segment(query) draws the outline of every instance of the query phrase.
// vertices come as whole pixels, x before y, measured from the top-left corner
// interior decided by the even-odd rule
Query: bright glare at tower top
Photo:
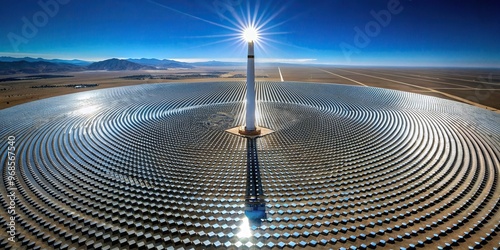
[[[245,29],[243,32],[243,38],[246,40],[244,41],[250,42],[258,40],[259,37],[257,29],[251,26],[246,28]]]

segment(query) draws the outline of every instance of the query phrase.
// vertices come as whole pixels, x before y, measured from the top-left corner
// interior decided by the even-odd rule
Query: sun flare
[[[253,41],[257,41],[259,37],[258,32],[258,30],[254,27],[251,26],[246,28],[245,29],[243,32],[243,37],[245,40],[245,41],[249,42]]]

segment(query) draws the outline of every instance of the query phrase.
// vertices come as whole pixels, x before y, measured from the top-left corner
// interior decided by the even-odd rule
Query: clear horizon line
[[[326,62],[311,58],[257,58],[255,62],[260,64],[271,63],[295,64],[304,65],[347,66],[391,67],[446,67],[469,68],[493,68],[497,69],[500,68],[500,64],[493,63],[485,64],[469,64],[463,63],[459,64],[439,63],[426,63],[404,64],[399,62],[387,63],[389,62],[379,63],[375,61],[354,63],[330,62]],[[82,59],[77,57],[62,57],[46,54],[22,53],[18,53],[0,52],[0,57],[11,57],[20,59],[27,57],[37,59],[39,58],[47,60],[59,59],[60,60],[77,60],[91,62],[98,62],[114,58],[126,60],[129,59],[143,59],[172,60],[187,63],[196,63],[213,62],[213,61],[225,63],[244,63],[246,62],[245,58],[166,58],[144,57],[118,57],[96,58],[86,58]]]

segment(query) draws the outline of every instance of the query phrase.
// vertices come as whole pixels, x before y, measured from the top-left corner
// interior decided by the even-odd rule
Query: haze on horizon
[[[313,4],[304,0],[285,1],[203,0],[185,1],[173,0],[123,1],[107,0],[103,1],[57,0],[22,1],[4,0],[0,12],[3,20],[0,41],[0,56],[57,58],[66,59],[100,60],[111,58],[145,58],[174,59],[188,62],[213,60],[226,61],[244,61],[246,50],[238,31],[242,23],[254,22],[261,27],[262,38],[256,51],[257,59],[262,62],[305,63],[343,65],[441,66],[480,67],[500,67],[500,17],[497,12],[500,4],[493,0],[477,1],[453,1],[379,0],[373,1],[347,0],[318,1]]]

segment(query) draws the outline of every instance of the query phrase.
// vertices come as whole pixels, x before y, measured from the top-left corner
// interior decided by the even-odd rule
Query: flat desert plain
[[[293,81],[317,83],[330,83],[385,88],[423,94],[458,101],[500,113],[500,69],[458,68],[453,68],[359,67],[307,66],[283,65],[279,66],[262,66],[256,65],[256,75],[258,81]],[[6,75],[0,76],[0,110],[16,105],[45,98],[66,94],[105,88],[143,84],[173,82],[245,81],[246,70],[244,66],[225,67],[199,67],[192,69],[187,69],[135,71],[89,71],[56,73],[52,75],[64,75],[68,77],[6,81],[5,78],[22,78],[30,75]],[[81,88],[66,87],[81,84],[99,84],[95,87]]]

